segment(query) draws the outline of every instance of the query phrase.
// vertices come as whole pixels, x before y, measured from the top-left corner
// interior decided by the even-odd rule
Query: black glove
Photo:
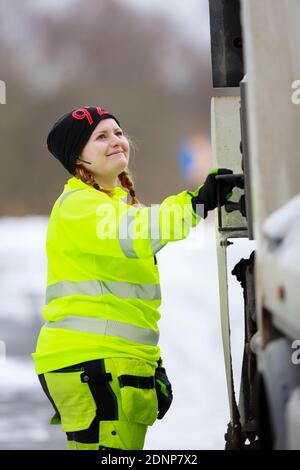
[[[155,384],[158,403],[158,414],[157,419],[162,419],[170,407],[173,399],[172,388],[167,376],[166,371],[163,367],[160,366],[162,363],[161,358],[158,362],[159,366],[156,369],[155,374]]]
[[[240,186],[240,181],[235,180],[220,179],[218,182],[215,177],[218,175],[233,174],[232,170],[221,168],[212,170],[208,175],[203,185],[200,186],[196,191],[192,191],[188,192],[192,197],[192,205],[195,212],[199,213],[197,209],[197,205],[200,205],[200,214],[205,219],[209,211],[215,209],[218,204],[217,196],[218,198],[217,185],[219,183],[219,194],[220,204],[224,205],[227,200],[231,197],[232,193],[232,189],[236,186]]]

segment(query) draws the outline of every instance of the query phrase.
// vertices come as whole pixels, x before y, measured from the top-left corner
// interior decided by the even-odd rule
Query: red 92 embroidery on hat
[[[72,116],[76,119],[81,120],[85,118],[87,118],[88,121],[91,126],[94,122],[91,113],[88,111],[87,107],[82,107],[84,108],[79,108],[72,112]],[[109,113],[102,108],[100,107],[96,107],[97,113],[101,116]]]

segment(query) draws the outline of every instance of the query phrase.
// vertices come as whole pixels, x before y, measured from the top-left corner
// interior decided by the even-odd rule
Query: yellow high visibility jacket
[[[129,357],[143,359],[154,366],[160,355],[158,344],[159,331],[157,323],[160,317],[159,308],[161,301],[158,266],[155,254],[169,241],[181,240],[187,236],[191,227],[195,227],[201,218],[192,210],[191,195],[186,191],[168,197],[160,204],[147,207],[134,207],[126,203],[127,192],[116,186],[112,198],[73,177],[68,180],[63,192],[55,203],[50,216],[47,237],[48,275],[45,303],[42,314],[46,322],[41,329],[36,349],[33,356],[38,374],[86,361],[100,358],[117,357]]]

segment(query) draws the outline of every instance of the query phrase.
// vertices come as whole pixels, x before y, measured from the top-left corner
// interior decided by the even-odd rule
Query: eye
[[[120,130],[121,131],[117,131],[116,134],[116,135],[121,136],[123,136],[123,132]]]
[[[105,138],[105,134],[101,134],[96,138],[102,140]]]

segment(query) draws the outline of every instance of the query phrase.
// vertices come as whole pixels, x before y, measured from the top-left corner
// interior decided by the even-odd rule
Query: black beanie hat
[[[114,119],[120,127],[119,121],[111,114],[100,107],[83,106],[85,107],[76,109],[64,115],[58,119],[52,127],[47,138],[47,145],[48,149],[63,165],[71,174],[75,174],[76,164],[76,160],[99,122],[102,120],[110,118]]]

